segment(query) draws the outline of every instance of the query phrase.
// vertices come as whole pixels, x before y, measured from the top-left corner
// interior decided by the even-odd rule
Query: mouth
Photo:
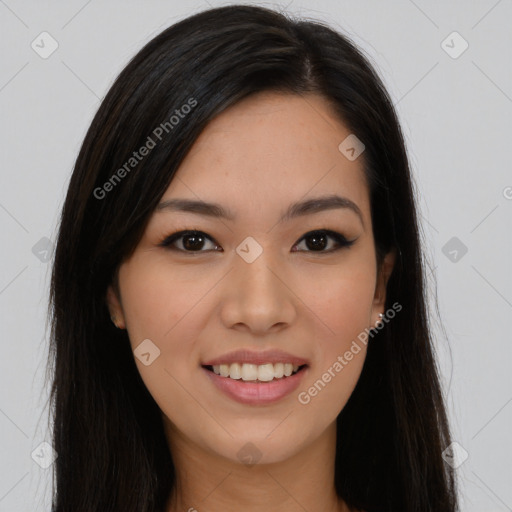
[[[292,394],[298,387],[303,380],[307,378],[309,368],[307,364],[277,363],[252,364],[235,362],[230,364],[200,365],[209,382],[225,396],[244,405],[257,406],[268,406],[279,402]]]
[[[240,349],[201,362],[201,368],[210,383],[228,398],[247,405],[262,406],[274,404],[291,395],[308,375],[310,361],[300,356],[277,349],[260,350]]]
[[[298,365],[291,363],[268,363],[259,365],[255,364],[240,363],[236,363],[213,365],[203,365],[203,368],[221,377],[232,380],[236,380],[249,383],[266,383],[285,379],[303,371],[307,368],[307,364]]]

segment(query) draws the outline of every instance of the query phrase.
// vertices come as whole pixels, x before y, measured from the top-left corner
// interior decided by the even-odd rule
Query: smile
[[[254,406],[258,405],[263,406],[278,402],[294,392],[308,373],[309,367],[305,364],[301,366],[294,366],[289,363],[280,363],[259,365],[232,363],[228,365],[219,365],[217,374],[212,366],[201,366],[204,373],[217,390],[230,399],[243,404]],[[220,375],[220,366],[225,366],[222,372],[226,373],[229,368],[230,377]],[[231,370],[234,366],[234,377],[231,377]],[[262,371],[262,377],[267,381],[258,379]],[[245,372],[246,380],[242,379]],[[238,375],[242,375],[238,378],[234,378]]]
[[[276,379],[280,379],[288,377],[298,372],[304,365],[301,366],[290,363],[269,363],[260,365],[234,362],[230,364],[211,365],[205,367],[217,375],[235,380],[241,380],[247,382],[269,382]]]

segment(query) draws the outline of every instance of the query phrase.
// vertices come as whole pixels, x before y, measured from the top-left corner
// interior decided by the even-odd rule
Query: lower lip
[[[305,367],[291,376],[273,380],[268,382],[262,382],[258,383],[232,379],[228,377],[223,377],[203,367],[202,367],[215,386],[221,391],[234,400],[244,404],[257,405],[262,405],[274,403],[282,399],[296,390],[309,367]]]

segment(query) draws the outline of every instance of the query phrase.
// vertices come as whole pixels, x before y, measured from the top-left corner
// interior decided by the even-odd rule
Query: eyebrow
[[[290,220],[294,218],[327,210],[338,209],[347,209],[352,211],[358,215],[364,227],[363,216],[359,207],[351,199],[337,195],[330,195],[328,196],[313,198],[291,204],[285,212],[280,216],[279,222]],[[235,214],[216,203],[210,203],[199,200],[173,198],[162,202],[156,207],[156,211],[168,210],[189,212],[216,218],[221,218],[233,221],[235,220]]]

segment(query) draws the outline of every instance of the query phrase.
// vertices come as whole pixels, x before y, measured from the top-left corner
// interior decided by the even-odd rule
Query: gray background
[[[512,410],[511,356],[512,258],[512,177],[510,159],[512,124],[512,72],[510,62],[512,43],[512,1],[500,0],[443,2],[419,0],[294,2],[286,8],[293,13],[323,20],[350,36],[367,54],[382,77],[398,109],[407,144],[417,191],[426,248],[432,311],[436,295],[439,302],[442,323],[435,322],[437,351],[455,439],[469,456],[456,470],[460,476],[462,511],[473,512],[512,510],[511,430]],[[175,21],[221,2],[136,1],[75,1],[47,2],[0,0],[0,25],[2,56],[0,71],[1,144],[0,228],[2,243],[0,274],[1,351],[0,364],[0,511],[49,511],[51,467],[45,469],[35,460],[48,460],[52,453],[40,443],[50,442],[45,409],[48,390],[43,387],[47,349],[46,312],[51,250],[60,210],[76,154],[100,101],[119,72],[144,43]],[[32,41],[48,50],[51,42],[38,36],[45,30],[58,42],[57,50],[45,60],[31,48]],[[448,35],[456,30],[470,46],[455,59],[446,52],[460,53],[463,41]],[[260,3],[267,6],[285,8],[286,4]]]

